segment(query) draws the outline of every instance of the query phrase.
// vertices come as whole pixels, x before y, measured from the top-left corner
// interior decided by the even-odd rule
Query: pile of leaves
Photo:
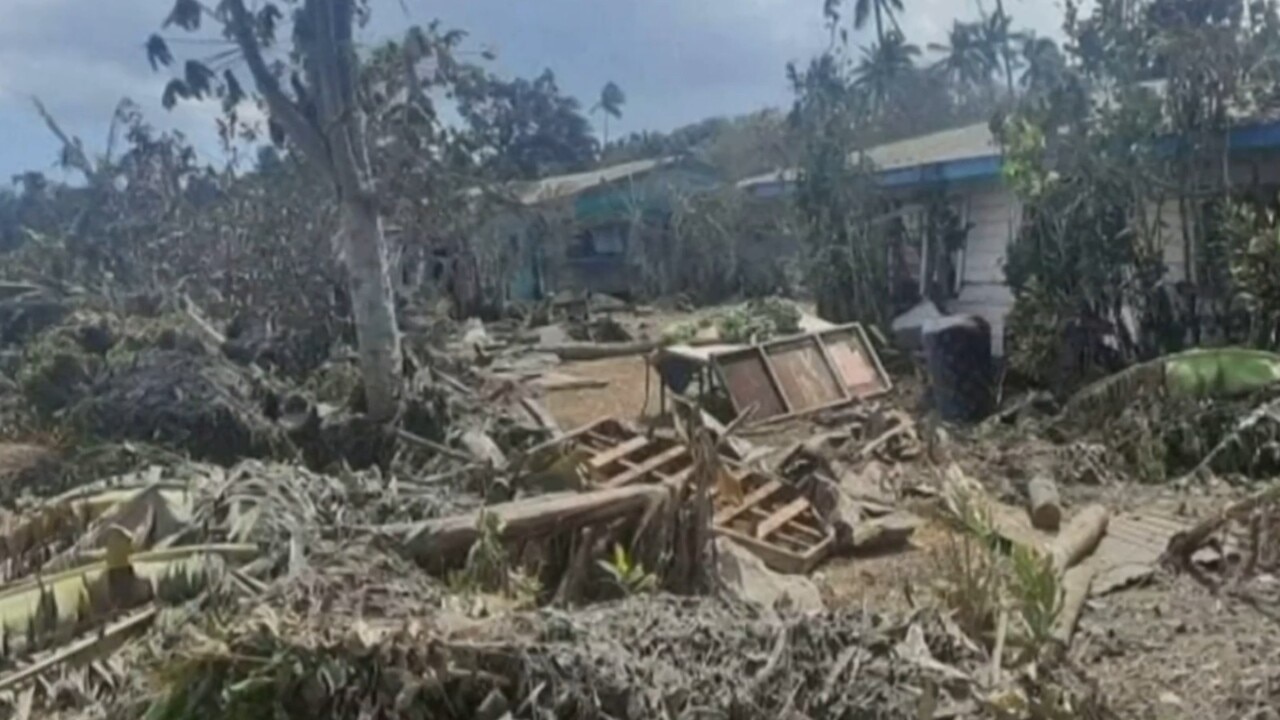
[[[742,305],[737,306],[721,314],[716,321],[720,339],[727,343],[758,343],[775,337],[797,333],[800,329],[799,323],[801,316],[794,303],[776,296],[748,301]]]
[[[257,608],[239,621],[209,624],[151,658],[159,670],[149,705],[150,717],[174,719],[264,716],[287,718],[375,716],[379,717],[500,718],[692,717],[708,713],[726,717],[920,718],[952,711],[998,717],[976,686],[983,658],[950,630],[944,617],[928,612],[893,621],[851,611],[773,621],[719,600],[645,596],[602,605],[571,615],[553,611],[512,614],[479,623],[443,613],[414,620],[364,617],[337,621],[325,612],[298,613]],[[1082,705],[1078,717],[1092,717]]]

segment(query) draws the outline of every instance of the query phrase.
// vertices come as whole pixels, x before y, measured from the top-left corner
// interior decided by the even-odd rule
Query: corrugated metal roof
[[[512,186],[513,196],[523,205],[532,205],[575,196],[589,189],[644,174],[658,168],[674,164],[679,160],[675,156],[654,159],[638,160],[584,172],[550,177],[524,183],[520,183]]]
[[[985,122],[876,146],[865,151],[865,155],[879,171],[889,171],[966,160],[998,156],[1002,153],[999,144],[991,132],[989,124]],[[778,183],[792,183],[798,178],[798,171],[794,169],[785,169],[756,176],[739,181],[738,188],[748,188]]]
[[[874,147],[866,151],[866,155],[879,170],[889,170],[1000,155],[1000,147],[986,122],[903,140]]]

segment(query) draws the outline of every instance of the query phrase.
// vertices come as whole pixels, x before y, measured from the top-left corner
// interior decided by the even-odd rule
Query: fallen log
[[[1039,529],[1051,531],[1058,530],[1061,520],[1061,506],[1056,485],[1050,477],[1037,476],[1028,483],[1029,512],[1031,521],[1033,526]]]
[[[669,344],[659,340],[644,340],[627,342],[572,342],[568,343],[536,346],[536,350],[557,355],[562,360],[590,360],[646,354]],[[718,338],[696,338],[681,344],[694,347],[721,344]]]
[[[1059,573],[1063,573],[1091,553],[1105,534],[1109,519],[1109,512],[1106,507],[1099,505],[1090,505],[1077,512],[1048,547],[1055,568]]]
[[[558,345],[540,346],[538,350],[555,354],[562,360],[570,361],[577,360],[594,360],[645,354],[658,348],[661,344],[656,341],[636,341],[632,342],[596,343],[589,342],[567,343]]]
[[[1062,605],[1052,631],[1053,637],[1068,648],[1078,620],[1089,594],[1090,587],[1095,573],[1094,563],[1086,563],[1067,570],[1061,580],[1063,595]]]
[[[1162,558],[1162,562],[1175,564],[1184,568],[1190,560],[1191,555],[1204,544],[1210,536],[1229,522],[1244,518],[1259,507],[1271,501],[1280,500],[1280,481],[1271,486],[1244,499],[1223,508],[1186,531],[1177,533],[1172,537]]]
[[[634,515],[638,517],[649,509],[669,501],[670,489],[660,485],[635,485],[587,493],[562,493],[494,505],[477,512],[426,521],[409,528],[401,539],[402,550],[416,561],[429,567],[445,566],[463,561],[472,544],[479,539],[481,514],[495,514],[500,522],[500,539],[504,541],[526,540],[607,522]]]

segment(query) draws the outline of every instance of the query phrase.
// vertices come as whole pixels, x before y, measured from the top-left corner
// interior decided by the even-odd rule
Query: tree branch
[[[266,100],[271,116],[284,127],[287,133],[311,161],[324,169],[326,173],[333,175],[333,166],[324,137],[320,131],[310,123],[299,108],[282,91],[276,78],[266,64],[253,29],[253,22],[242,0],[225,0],[225,6],[229,11],[231,32],[241,50],[258,89]]]
[[[32,95],[32,100],[38,112],[51,132],[58,138],[65,148],[64,158],[66,163],[83,173],[88,182],[94,183],[96,178],[96,170],[84,152],[81,143],[77,140],[70,138],[51,115],[38,97]]]

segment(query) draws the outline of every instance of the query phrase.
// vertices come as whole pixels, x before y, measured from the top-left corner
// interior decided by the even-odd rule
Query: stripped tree
[[[225,140],[234,137],[240,125],[235,110],[247,97],[233,67],[242,59],[256,88],[258,105],[267,111],[272,139],[299,153],[334,188],[340,210],[341,253],[346,265],[368,411],[373,418],[389,421],[397,412],[400,390],[401,352],[383,228],[378,210],[365,132],[366,118],[357,97],[359,62],[353,40],[353,27],[369,13],[366,0],[287,0],[263,3],[251,13],[242,0],[222,0],[211,8],[198,0],[177,0],[165,24],[195,33],[206,19],[216,22],[229,48],[204,60],[187,60],[182,77],[173,79],[164,90],[163,104],[170,108],[180,99],[221,98],[228,118],[219,126]],[[276,60],[266,57],[276,47],[278,26],[284,17],[280,4],[293,6],[293,51]],[[146,46],[153,68],[175,62],[163,36],[153,34]]]

